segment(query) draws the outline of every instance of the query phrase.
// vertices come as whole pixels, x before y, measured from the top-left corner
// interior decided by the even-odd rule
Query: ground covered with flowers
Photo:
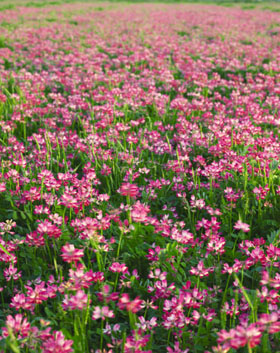
[[[148,352],[187,353],[280,352],[280,164],[280,16],[277,12],[190,5],[122,5],[67,4],[40,8],[24,6],[0,12],[1,33],[0,40],[0,261],[1,321],[0,352],[84,353],[93,352]]]

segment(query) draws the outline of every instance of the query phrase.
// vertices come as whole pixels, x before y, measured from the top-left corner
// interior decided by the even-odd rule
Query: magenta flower
[[[76,309],[81,310],[85,309],[90,302],[91,304],[91,300],[88,300],[88,295],[82,290],[78,290],[76,294],[69,297],[70,296],[66,295],[64,301],[63,299],[62,305],[63,309],[68,310],[66,309],[74,310]]]
[[[228,332],[224,330],[218,333],[218,343],[224,343],[223,347],[228,348],[230,347],[234,349],[238,349],[247,345],[251,348],[253,348],[258,345],[261,341],[262,334],[262,330],[255,324],[251,324],[248,326],[244,326],[238,325],[236,328],[232,329]]]
[[[62,232],[61,231],[58,227],[47,220],[45,220],[45,221],[38,224],[37,231],[39,234],[43,235],[45,234],[49,236],[49,237],[58,238],[60,237]]]
[[[10,281],[11,279],[18,280],[21,276],[21,271],[17,272],[17,268],[15,267],[11,264],[10,264],[8,268],[7,268],[2,272],[4,272],[4,276],[7,281]]]
[[[33,311],[35,304],[31,303],[27,297],[22,293],[21,294],[17,293],[11,300],[11,302],[10,307],[14,307],[17,310],[21,309]]]
[[[73,352],[72,346],[73,342],[72,340],[65,340],[65,338],[62,332],[58,331],[54,331],[54,334],[44,342],[41,348],[43,349],[43,353],[69,353]]]
[[[93,320],[101,319],[104,320],[107,318],[113,318],[115,316],[112,310],[110,310],[108,306],[100,307],[101,306],[96,306],[94,309],[94,311],[92,317]]]
[[[128,294],[127,293],[123,293],[119,299],[118,304],[118,305],[121,310],[125,310],[135,313],[142,309],[143,301],[138,297],[137,296],[134,300],[130,300],[130,298]]]
[[[23,338],[28,337],[29,333],[31,332],[31,328],[30,323],[26,320],[28,319],[24,318],[22,314],[16,314],[14,318],[10,315],[7,316],[6,323],[6,327],[2,327],[2,335],[3,337],[7,337],[9,336],[9,332],[8,328],[12,331],[15,336],[19,338]]]
[[[132,206],[131,216],[133,221],[136,222],[145,222],[149,219],[148,218],[147,216],[150,210],[150,207],[143,204],[138,201]]]
[[[242,230],[244,233],[245,231],[245,233],[250,231],[250,226],[247,224],[242,222],[242,221],[239,220],[235,223],[234,228],[234,229],[238,230]]]
[[[73,244],[66,243],[61,249],[62,254],[61,257],[62,257],[64,261],[69,263],[74,262],[75,264],[84,256],[84,252],[83,249],[76,249]]]
[[[274,334],[275,333],[280,332],[280,319],[278,322],[279,317],[277,313],[275,312],[274,312],[270,314],[262,314],[261,313],[260,318],[257,323],[260,325],[260,328],[264,327],[264,329],[267,329],[270,334]]]
[[[47,300],[49,296],[48,292],[45,286],[45,282],[42,282],[37,285],[36,284],[34,289],[31,287],[26,285],[28,301],[31,303],[36,304],[41,304],[42,302]]]
[[[197,267],[192,267],[190,271],[189,271],[191,275],[195,275],[200,277],[201,278],[205,276],[206,276],[210,275],[208,274],[214,271],[214,267],[205,268],[204,265],[203,261],[199,261]]]
[[[117,262],[113,262],[111,266],[110,265],[109,270],[115,273],[115,272],[120,273],[127,273],[128,271],[128,269],[126,265],[125,264],[121,264]]]
[[[120,194],[124,196],[128,196],[132,198],[136,198],[137,197],[139,193],[139,189],[137,185],[135,184],[127,183],[123,183],[120,188]]]
[[[157,323],[157,318],[155,317],[153,317],[149,320],[144,320],[146,319],[142,316],[139,317],[139,322],[141,322],[137,324],[138,327],[145,331],[147,330],[151,330],[159,325]]]

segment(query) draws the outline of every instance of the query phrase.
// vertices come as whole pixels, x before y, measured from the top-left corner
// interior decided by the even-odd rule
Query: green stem
[[[116,259],[116,261],[119,257],[120,250],[123,236],[124,233],[122,229],[121,233],[118,245]]]
[[[117,274],[114,285],[114,292],[116,292],[117,286],[119,275],[119,273],[117,273]]]
[[[126,332],[123,333],[122,341],[122,345],[121,352],[124,353],[125,346],[126,340]]]
[[[251,349],[249,342],[247,346],[248,348],[248,353],[252,353],[253,352],[252,347]]]
[[[102,353],[103,345],[103,334],[104,322],[105,321],[101,320],[101,330],[100,345],[100,349]]]
[[[224,292],[224,293],[221,306],[222,308],[224,304],[226,299],[227,291],[229,285],[230,277],[231,279],[231,274],[229,274],[226,285]]]
[[[257,315],[255,314],[254,305],[253,305],[249,296],[244,287],[240,281],[236,274],[234,274],[234,276],[238,283],[243,295],[244,295],[245,298],[251,309],[253,315],[253,319],[255,323],[257,320]]]
[[[167,340],[167,344],[168,346],[170,342],[171,330],[172,329],[169,329],[168,334]]]

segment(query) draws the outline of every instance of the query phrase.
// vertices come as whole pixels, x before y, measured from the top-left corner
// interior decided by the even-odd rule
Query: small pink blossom
[[[245,231],[245,233],[250,231],[250,225],[242,222],[242,221],[239,220],[235,223],[234,228],[234,229],[238,230],[242,230],[244,233]]]
[[[122,273],[126,273],[128,270],[127,266],[125,264],[121,264],[117,262],[113,262],[111,266],[109,268],[110,271],[115,272]]]
[[[104,320],[107,318],[113,318],[115,316],[112,310],[110,310],[108,306],[100,307],[101,306],[96,306],[94,309],[94,311],[92,317],[93,320],[101,319]]]
[[[62,254],[61,256],[65,262],[72,263],[70,262],[75,262],[75,263],[81,259],[84,255],[84,253],[83,249],[76,249],[73,244],[70,244],[68,243],[62,247],[61,250]]]
[[[128,196],[134,198],[136,198],[137,197],[139,193],[139,189],[137,185],[136,184],[124,183],[123,183],[120,188],[120,194],[124,196]]]
[[[140,203],[140,201],[137,201],[133,206],[132,208],[131,215],[133,221],[136,222],[145,222],[149,219],[148,218],[147,216],[150,210],[150,207]]]
[[[73,342],[72,340],[65,340],[65,338],[62,332],[58,331],[54,331],[53,335],[44,342],[42,346],[43,352],[44,353],[69,353],[73,352],[72,346]]]

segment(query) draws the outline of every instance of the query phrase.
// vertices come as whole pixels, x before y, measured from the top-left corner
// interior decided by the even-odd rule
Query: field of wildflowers
[[[0,301],[0,352],[85,353],[117,353],[148,352],[187,353],[280,352],[280,31],[280,14],[276,12],[197,5],[164,5],[156,4],[122,5],[81,3],[42,7],[22,6],[0,11],[0,164]]]

